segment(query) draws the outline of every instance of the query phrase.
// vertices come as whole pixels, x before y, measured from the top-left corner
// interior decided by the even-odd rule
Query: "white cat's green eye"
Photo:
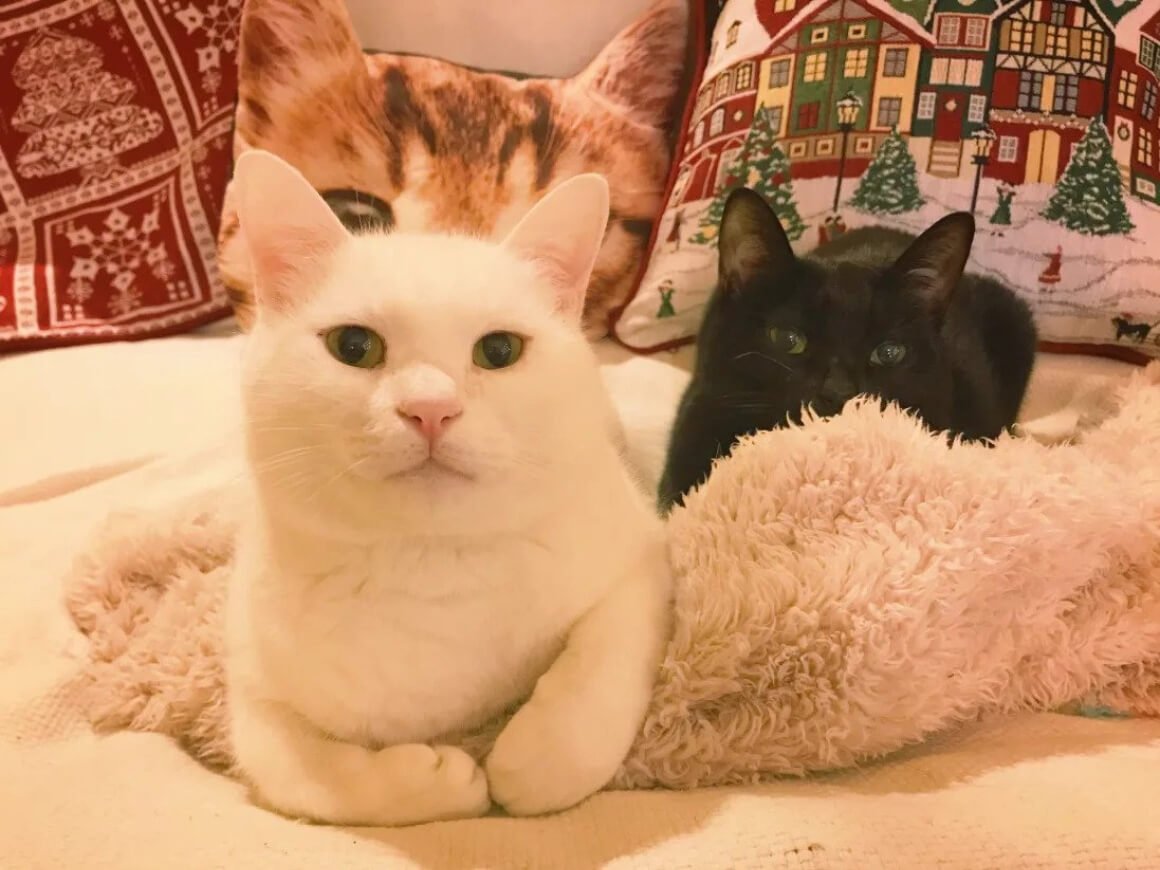
[[[331,329],[325,333],[324,340],[329,353],[338,361],[349,366],[370,369],[382,364],[385,358],[385,343],[381,336],[369,329],[355,325],[345,325]]]
[[[473,362],[477,367],[488,370],[501,369],[513,365],[521,356],[523,349],[524,341],[522,337],[510,332],[499,331],[489,333],[481,338],[474,344],[472,357]]]
[[[806,350],[807,340],[804,335],[794,330],[774,327],[769,330],[769,339],[778,351],[791,355],[800,355]]]
[[[871,364],[881,367],[892,367],[901,363],[906,355],[906,347],[898,342],[888,341],[882,343],[873,350],[870,357]]]

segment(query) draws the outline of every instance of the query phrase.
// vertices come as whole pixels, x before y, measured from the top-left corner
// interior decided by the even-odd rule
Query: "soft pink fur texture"
[[[843,767],[893,751],[965,720],[1020,709],[1051,710],[1081,697],[1143,716],[1160,713],[1160,363],[1154,363],[1121,389],[1118,412],[1076,444],[1052,447],[1007,437],[994,446],[948,445],[899,412],[853,405],[838,417],[760,435],[739,446],[669,523],[670,551],[676,574],[675,632],[658,680],[650,715],[613,786],[686,788]],[[116,517],[68,584],[67,605],[92,644],[92,662],[85,675],[95,728],[155,731],[171,735],[210,766],[229,769],[221,676],[219,612],[232,553],[233,517],[224,494],[214,493],[170,516]],[[484,754],[499,723],[489,723],[463,741],[474,754]]]

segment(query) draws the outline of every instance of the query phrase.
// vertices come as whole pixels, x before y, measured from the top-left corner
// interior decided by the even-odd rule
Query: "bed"
[[[926,745],[854,771],[748,787],[680,792],[605,792],[561,815],[528,821],[496,817],[394,830],[325,828],[290,822],[251,806],[240,785],[204,770],[165,738],[142,734],[93,735],[68,685],[86,650],[60,603],[60,580],[96,525],[116,508],[160,508],[236,475],[236,368],[242,340],[229,320],[181,337],[45,351],[0,359],[0,393],[7,409],[0,458],[0,866],[16,868],[397,867],[698,867],[1002,867],[1160,867],[1160,826],[1154,824],[1160,786],[1160,722],[1041,714],[973,724]],[[656,479],[672,407],[684,383],[688,352],[643,359],[604,343],[596,349],[628,430],[633,460],[646,478]],[[1101,360],[1044,356],[1037,367],[1026,415],[1061,426],[1089,394],[1122,376],[1127,367]]]
[[[831,775],[750,786],[680,792],[605,792],[556,817],[517,820],[500,816],[392,830],[332,828],[294,823],[250,805],[241,785],[202,768],[165,737],[134,733],[93,735],[70,683],[88,651],[61,604],[61,581],[97,527],[116,509],[162,509],[237,475],[237,361],[243,339],[228,319],[180,337],[43,351],[0,358],[0,692],[0,867],[5,868],[342,868],[786,868],[1160,868],[1160,722],[1042,714],[975,723],[878,763]],[[430,0],[418,16],[411,5],[352,0],[349,8],[365,40],[492,67],[569,74],[649,1],[606,0],[551,10],[539,0],[484,5],[463,0]],[[658,478],[669,421],[686,377],[690,351],[636,358],[605,342],[596,348],[629,436],[630,458],[647,482]],[[1024,412],[1045,438],[1071,431],[1088,403],[1128,370],[1120,364],[1089,357],[1041,357]]]

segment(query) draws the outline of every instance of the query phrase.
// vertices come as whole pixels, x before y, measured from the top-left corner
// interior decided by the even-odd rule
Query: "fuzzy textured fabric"
[[[146,515],[112,516],[95,546],[78,561],[78,574],[66,584],[67,606],[77,626],[91,640],[91,662],[82,676],[87,710],[96,730],[110,731],[124,728],[168,734],[210,767],[227,769],[233,759],[225,741],[225,696],[220,655],[222,642],[220,618],[225,602],[236,524],[224,493],[215,493],[182,506],[169,521],[150,521]]]
[[[1160,420],[1160,364],[1152,364],[1120,389],[1113,415],[1074,444],[1051,446],[1005,436],[994,448],[947,443],[901,412],[854,404],[837,417],[758,435],[742,443],[668,521],[676,578],[675,629],[642,731],[613,786],[691,788],[843,767],[897,750],[964,721],[1019,710],[1047,710],[1070,704],[1160,716]],[[219,490],[171,513],[114,517],[66,586],[69,611],[91,641],[92,660],[82,677],[94,726],[101,731],[125,729],[166,733],[211,767],[229,769],[222,687],[220,611],[229,569],[235,516],[229,492]],[[461,738],[470,752],[484,754],[501,722]]]

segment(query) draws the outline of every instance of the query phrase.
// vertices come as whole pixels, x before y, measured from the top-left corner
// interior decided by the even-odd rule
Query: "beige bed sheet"
[[[1160,722],[1092,720],[1046,714],[977,725],[874,766],[819,779],[684,793],[607,793],[557,817],[535,820],[493,818],[388,831],[321,828],[292,823],[250,806],[240,786],[200,769],[168,741],[149,735],[91,736],[66,685],[85,649],[59,604],[59,580],[94,527],[114,508],[162,506],[237,475],[236,359],[240,345],[228,323],[192,336],[135,344],[68,349],[0,360],[0,576],[0,868],[45,868],[566,868],[1053,868],[1160,868]],[[668,418],[684,377],[664,360],[629,359],[608,345],[600,349],[608,381],[626,418],[636,462],[649,478],[658,472]],[[1076,396],[1097,390],[1120,370],[1109,364],[1051,358],[1040,365],[1028,406],[1035,415],[1067,415]]]

